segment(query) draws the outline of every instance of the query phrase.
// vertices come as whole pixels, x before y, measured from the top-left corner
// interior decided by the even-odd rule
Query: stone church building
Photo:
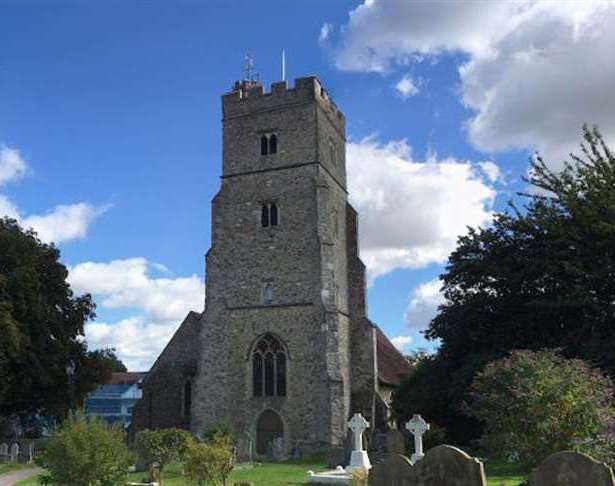
[[[256,81],[238,81],[230,92],[222,96],[223,130],[223,166],[220,189],[212,202],[212,245],[206,256],[206,299],[204,313],[190,312],[153,366],[143,385],[143,397],[133,410],[133,429],[182,427],[199,434],[222,422],[231,425],[244,456],[251,451],[263,456],[276,447],[278,456],[297,455],[345,446],[348,418],[359,411],[378,429],[387,428],[389,396],[409,367],[406,361],[377,326],[370,322],[366,315],[365,268],[358,255],[357,214],[348,201],[345,158],[345,119],[315,76],[297,79],[293,88],[282,82],[273,83],[269,93]]]

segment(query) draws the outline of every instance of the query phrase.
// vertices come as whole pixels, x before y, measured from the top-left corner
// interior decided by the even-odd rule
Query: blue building
[[[127,372],[125,373],[113,373],[111,379],[106,383],[100,386],[88,395],[85,402],[85,411],[86,415],[99,417],[109,423],[119,423],[126,429],[130,426],[132,419],[132,411],[133,407],[142,395],[141,384],[147,373],[143,372]]]

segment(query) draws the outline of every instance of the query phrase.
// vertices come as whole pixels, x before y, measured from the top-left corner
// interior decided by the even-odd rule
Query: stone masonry
[[[292,89],[284,82],[274,83],[267,94],[257,81],[236,82],[233,90],[222,97],[223,121],[223,170],[220,190],[212,202],[212,245],[206,256],[206,302],[203,314],[192,313],[157,361],[144,384],[144,397],[135,409],[135,429],[183,425],[198,434],[221,422],[229,423],[239,439],[259,441],[259,419],[265,411],[277,414],[283,427],[278,433],[285,454],[302,454],[344,446],[347,435],[346,421],[357,411],[372,421],[379,395],[378,340],[387,339],[367,318],[365,300],[365,268],[358,255],[357,215],[347,201],[345,154],[345,120],[316,77],[297,78]],[[254,396],[252,352],[263,335],[275,336],[286,354],[286,390],[284,396]],[[388,376],[401,376],[408,370],[406,361],[395,350],[387,359]],[[262,207],[275,204],[278,211],[277,225],[262,226]],[[277,136],[276,152],[261,155],[261,137]],[[184,416],[185,380],[190,380],[190,414]],[[392,386],[389,378],[383,386]]]

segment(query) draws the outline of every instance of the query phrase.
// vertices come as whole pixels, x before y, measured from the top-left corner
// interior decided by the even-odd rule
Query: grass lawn
[[[229,478],[229,486],[235,481],[251,481],[256,486],[266,486],[303,485],[307,484],[307,471],[312,470],[316,472],[325,470],[322,458],[317,457],[296,461],[290,461],[279,463],[257,463],[252,466],[242,464],[237,466]],[[516,486],[524,480],[525,476],[518,466],[501,461],[491,461],[487,460],[485,465],[488,482],[488,486]],[[188,480],[181,475],[181,465],[173,464],[166,469],[164,475],[164,486],[185,486],[189,484]],[[39,484],[35,478],[19,482],[18,486],[38,486]],[[144,477],[146,473],[134,473],[129,476],[129,481],[140,482]]]
[[[528,478],[526,473],[522,471],[518,465],[499,460],[488,460],[484,462],[488,486],[516,486]]]

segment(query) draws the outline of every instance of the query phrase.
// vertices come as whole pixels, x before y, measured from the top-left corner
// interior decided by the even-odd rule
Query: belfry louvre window
[[[269,334],[267,334],[259,340],[252,353],[252,362],[253,396],[286,396],[286,354],[282,346],[276,338]]]
[[[277,153],[278,139],[277,135],[274,133],[269,135],[263,135],[260,139],[260,149],[261,155],[273,154]]]
[[[263,204],[261,210],[261,223],[263,227],[273,226],[277,226],[279,218],[278,217],[278,206],[274,203],[269,203],[267,204]]]

